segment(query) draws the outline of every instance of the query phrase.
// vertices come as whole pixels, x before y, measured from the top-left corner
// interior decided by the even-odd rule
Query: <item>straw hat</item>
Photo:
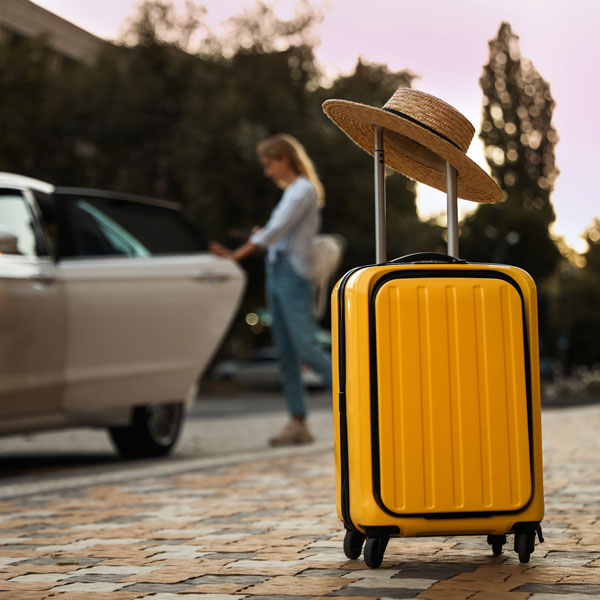
[[[358,103],[344,100],[328,100],[323,103],[323,109],[330,119],[337,125],[359,146],[370,154],[374,154],[374,138],[373,125],[384,127],[384,152],[386,164],[393,169],[415,180],[429,185],[442,191],[446,191],[446,159],[457,171],[457,194],[459,198],[485,203],[502,201],[502,191],[492,178],[465,154],[475,131],[472,124],[458,111],[440,99],[420,91],[400,87],[381,109]]]

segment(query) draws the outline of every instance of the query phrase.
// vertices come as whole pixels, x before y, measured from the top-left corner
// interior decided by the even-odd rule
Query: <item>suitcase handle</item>
[[[374,168],[375,214],[375,234],[376,264],[382,264],[386,262],[386,201],[385,178],[384,135],[384,126],[374,125],[374,144],[373,148]],[[455,257],[459,256],[459,236],[457,198],[457,170],[446,160],[447,221],[448,245],[448,254]]]
[[[419,253],[414,253],[400,257],[390,261],[390,263],[437,263],[460,264],[466,264],[467,261],[456,257],[441,253],[433,252],[423,252]]]

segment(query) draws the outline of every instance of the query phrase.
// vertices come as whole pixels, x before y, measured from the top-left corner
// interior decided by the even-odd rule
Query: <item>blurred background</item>
[[[461,202],[460,256],[469,260],[513,264],[528,270],[538,284],[542,373],[547,395],[600,393],[600,221],[592,183],[591,152],[572,152],[564,168],[556,159],[557,143],[563,134],[569,144],[576,128],[580,136],[598,120],[585,112],[591,97],[581,94],[581,115],[572,110],[565,134],[554,121],[553,83],[537,65],[548,57],[525,55],[529,40],[496,8],[489,31],[490,13],[441,33],[440,27],[386,12],[388,3],[374,2],[380,20],[363,20],[361,29],[351,29],[340,3],[299,1],[282,12],[278,3],[234,2],[218,27],[211,24],[209,9],[200,2],[120,2],[129,12],[116,31],[100,37],[67,19],[75,6],[93,21],[104,22],[96,2],[1,0],[0,25],[0,170],[32,176],[55,184],[116,190],[178,201],[210,238],[234,247],[243,233],[265,222],[281,193],[264,178],[254,150],[258,140],[282,130],[300,138],[315,162],[327,192],[322,231],[343,235],[348,243],[339,273],[374,260],[372,162],[325,117],[320,106],[326,98],[343,98],[381,107],[398,86],[415,87],[440,96],[467,114],[476,126],[473,158],[497,180],[505,192],[505,202],[490,206]],[[445,218],[439,214],[444,200],[398,174],[388,173],[388,257],[420,251],[445,251]],[[214,363],[270,345],[269,316],[264,310],[262,256],[245,261],[249,285],[239,314]],[[420,69],[428,68],[408,51],[417,43],[419,27],[439,36],[439,45],[429,43],[430,60],[444,64],[443,84],[434,85]],[[323,63],[321,38],[337,35],[352,64]],[[365,57],[382,21],[391,22],[398,44],[379,47],[378,61]],[[465,63],[475,55],[479,66],[468,85],[468,102],[458,91],[461,60]],[[557,9],[552,2],[533,2],[541,29]],[[446,62],[450,40],[463,39],[455,59],[456,76]],[[548,52],[560,52],[566,42],[544,28]],[[583,26],[589,3],[575,1],[573,11]],[[472,1],[462,1],[457,13],[478,17]],[[569,212],[585,219],[579,231],[567,227]],[[593,58],[583,47],[573,72]],[[572,182],[572,190],[558,186],[562,176]],[[557,214],[563,215],[563,229],[556,228]],[[327,312],[321,323],[324,330],[329,328]],[[579,186],[584,171],[590,181]]]

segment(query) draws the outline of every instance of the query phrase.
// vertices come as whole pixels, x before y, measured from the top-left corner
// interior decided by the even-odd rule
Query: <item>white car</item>
[[[195,396],[195,385],[222,340],[238,308],[245,285],[245,274],[235,262],[209,254],[202,234],[174,203],[95,190],[63,188],[22,176],[0,172],[0,435],[76,426],[108,427],[113,442],[123,456],[155,456],[167,454],[176,442],[186,408]]]

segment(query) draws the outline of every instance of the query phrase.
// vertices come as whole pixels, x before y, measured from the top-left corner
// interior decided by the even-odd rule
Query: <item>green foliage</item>
[[[206,8],[194,4],[193,0],[185,0],[185,13],[182,17],[176,12],[172,3],[166,0],[146,0],[137,7],[137,13],[129,22],[122,41],[131,46],[150,46],[168,44],[185,51],[190,50],[192,38],[203,24],[202,19],[206,12]]]
[[[44,38],[0,44],[0,84],[2,91],[0,98],[0,169],[44,177],[52,175],[55,170],[60,172],[66,161],[65,137],[69,137],[69,122],[64,122],[58,118],[64,108],[62,92],[70,74],[77,68],[69,64],[61,70],[58,58],[47,49]]]
[[[586,231],[584,237],[588,245],[588,249],[584,256],[585,264],[583,268],[566,270],[557,282],[557,293],[555,303],[555,319],[562,332],[565,342],[563,361],[568,373],[573,367],[582,365],[590,367],[600,365],[600,317],[598,311],[598,300],[600,296],[600,219],[596,218]]]
[[[120,190],[179,200],[211,237],[232,246],[241,242],[233,232],[264,224],[281,193],[263,174],[255,153],[257,141],[283,130],[299,137],[314,160],[325,187],[327,203],[323,211],[323,231],[341,233],[349,243],[340,273],[354,266],[374,262],[373,161],[324,116],[321,105],[326,98],[342,98],[381,107],[399,86],[410,86],[415,76],[410,71],[392,72],[387,66],[359,60],[353,73],[324,85],[313,54],[315,25],[322,16],[304,2],[295,18],[281,21],[264,3],[232,20],[226,37],[217,40],[203,25],[203,10],[189,3],[182,16],[165,0],[150,0],[141,5],[121,45],[107,45],[94,65],[60,64],[41,39],[10,46],[0,44],[0,126],[0,168],[64,184]],[[507,201],[501,206],[484,206],[465,224],[461,250],[467,258],[520,264],[538,278],[551,272],[559,257],[546,229],[554,217],[549,197],[556,174],[553,151],[556,135],[551,126],[552,102],[548,86],[528,62],[521,59],[510,27],[504,24],[493,44],[482,82],[486,99],[483,137],[488,147],[493,173],[507,191]],[[415,183],[396,173],[387,174],[389,258],[417,251],[445,251],[442,227],[418,219],[415,202]],[[240,316],[264,304],[262,256],[245,262],[250,282]],[[505,161],[496,161],[501,149]]]
[[[483,205],[464,221],[462,247],[464,256],[474,260],[505,262],[526,269],[538,282],[550,276],[562,258],[547,229],[555,217],[550,197],[558,171],[555,165],[554,148],[558,138],[551,122],[554,104],[548,83],[541,77],[531,62],[521,57],[518,38],[512,31],[509,23],[502,23],[496,38],[489,42],[490,57],[480,81],[484,95],[481,137],[486,147],[486,156],[493,176],[505,191],[505,201],[500,205]]]
[[[588,246],[588,250],[585,254],[585,266],[583,270],[584,275],[594,281],[596,285],[600,285],[600,218],[595,218],[592,223],[585,232],[584,238]]]
[[[343,232],[349,243],[344,265],[348,268],[355,265],[373,263],[375,255],[375,238],[373,172],[373,162],[361,149],[352,142],[330,121],[316,113],[307,124],[322,141],[312,152],[323,174],[323,179],[327,192],[327,207],[324,213],[324,229]],[[411,180],[390,170],[387,174],[387,229],[388,257],[392,258],[418,251],[444,251],[443,232],[439,226],[419,220],[416,210],[416,184]],[[330,88],[322,88],[313,93],[317,100],[314,104],[319,112],[322,102],[330,97],[355,101],[375,106],[382,106],[400,86],[409,87],[415,76],[409,71],[391,72],[386,65],[369,63],[359,60],[352,75],[338,78]]]

